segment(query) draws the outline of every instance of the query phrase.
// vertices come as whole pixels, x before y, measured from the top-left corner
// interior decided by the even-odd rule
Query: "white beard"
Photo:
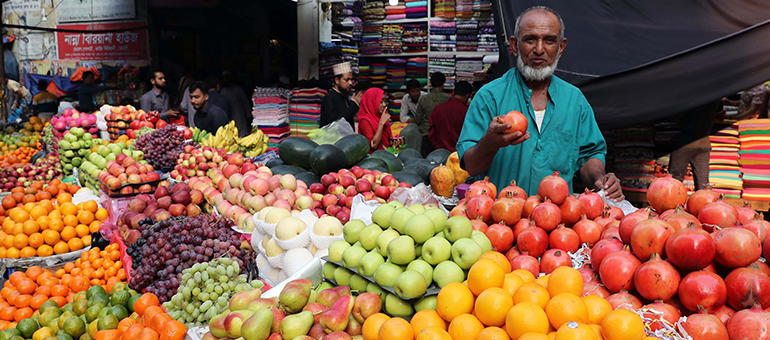
[[[542,81],[547,79],[551,77],[557,68],[558,62],[560,57],[557,57],[553,64],[544,67],[540,69],[536,69],[524,64],[520,53],[517,58],[517,67],[521,75],[525,80],[532,81]]]

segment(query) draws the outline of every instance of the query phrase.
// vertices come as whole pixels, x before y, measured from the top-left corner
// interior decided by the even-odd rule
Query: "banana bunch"
[[[200,144],[204,146],[208,146],[223,149],[229,153],[236,152],[238,148],[236,141],[238,135],[238,131],[233,120],[223,127],[219,127],[216,134],[210,134],[206,137],[201,139]]]
[[[191,129],[193,133],[192,140],[196,142],[197,143],[201,143],[203,139],[207,138],[210,134],[210,133],[204,130],[202,130],[196,127],[195,127]]]
[[[251,134],[241,139],[237,140],[238,147],[238,151],[242,153],[247,157],[256,157],[263,154],[267,148],[268,136],[264,135],[264,133],[258,129]]]

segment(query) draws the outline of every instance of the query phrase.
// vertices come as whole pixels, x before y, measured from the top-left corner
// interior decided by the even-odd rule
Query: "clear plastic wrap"
[[[356,133],[353,128],[344,118],[341,118],[319,129],[317,129],[310,139],[320,145],[323,144],[333,144],[343,137]]]

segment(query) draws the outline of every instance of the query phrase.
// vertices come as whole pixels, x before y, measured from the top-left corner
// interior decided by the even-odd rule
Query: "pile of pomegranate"
[[[555,173],[541,180],[537,195],[528,196],[515,182],[500,191],[488,180],[474,182],[468,189],[465,197],[450,215],[464,215],[471,219],[475,229],[485,232],[497,251],[505,254],[514,269],[528,270],[536,276],[549,273],[559,266],[572,266],[573,255],[582,253],[587,260],[580,270],[584,278],[584,295],[596,295],[607,299],[614,309],[624,308],[642,312],[649,320],[652,331],[668,325],[668,329],[683,329],[694,339],[770,339],[770,267],[764,261],[770,254],[770,222],[765,221],[762,215],[746,206],[735,207],[725,202],[719,194],[708,188],[697,191],[689,197],[683,184],[669,176],[657,179],[650,185],[647,195],[649,206],[625,216],[620,209],[607,206],[599,195],[588,190],[578,196],[570,195],[567,182]],[[651,309],[660,313],[647,313]]]

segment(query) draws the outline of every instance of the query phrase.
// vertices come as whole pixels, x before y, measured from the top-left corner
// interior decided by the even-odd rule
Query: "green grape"
[[[233,281],[229,281],[227,284],[227,289],[231,291],[235,290],[237,283]]]
[[[193,277],[194,278],[195,284],[199,284],[201,281],[205,281],[205,279],[203,279],[201,274],[200,272],[196,272]]]
[[[222,283],[227,283],[229,280],[230,279],[226,276],[220,276],[219,278],[219,282]]]
[[[254,288],[261,288],[265,285],[264,284],[261,280],[255,280],[251,281],[251,286]]]
[[[187,313],[193,313],[196,309],[194,305],[190,304],[189,304],[185,306],[184,309]]]
[[[231,277],[235,275],[237,273],[235,272],[233,267],[228,267],[227,270],[227,276]]]
[[[206,271],[201,274],[202,281],[206,281],[211,277],[207,271]]]
[[[218,275],[224,275],[226,274],[226,270],[225,267],[221,266],[217,266],[216,270]]]
[[[197,308],[201,306],[200,305],[203,303],[199,300],[196,300],[191,303]]]
[[[187,286],[190,290],[191,289],[197,286],[197,283],[195,281],[191,280],[187,281],[185,284],[186,288]]]
[[[215,307],[213,307],[208,310],[207,310],[205,314],[204,314],[207,320],[209,320],[213,318],[218,315],[217,308]]]
[[[232,265],[233,268],[236,273],[240,273],[240,264],[239,266],[238,262],[233,262]]]
[[[209,300],[216,300],[219,296],[220,295],[215,292],[210,292],[212,293],[208,293]]]
[[[198,295],[199,302],[200,301],[205,301],[209,300],[209,293],[205,292],[203,292]]]
[[[201,293],[201,292],[200,288],[196,287],[192,290],[192,295],[196,297]]]
[[[213,285],[215,282],[216,281],[212,278],[208,278],[210,279],[206,280],[205,284],[208,285]]]
[[[204,271],[209,267],[209,263],[208,262],[204,262],[200,264],[200,268],[198,268],[202,271]]]
[[[218,294],[222,294],[224,291],[223,287],[219,285],[218,284],[215,288],[214,286],[214,292]]]
[[[201,268],[201,263],[196,263],[191,267],[192,271],[196,272],[200,270]]]
[[[196,308],[195,308],[193,312],[192,311],[191,315],[193,318],[197,318],[200,314],[200,310]]]
[[[201,311],[205,312],[209,310],[209,308],[211,308],[213,304],[213,302],[209,300],[210,301],[205,301],[204,304],[203,302],[199,308]]]
[[[190,287],[184,286],[182,289],[182,293],[185,300],[187,300],[191,298],[192,289]]]
[[[197,322],[201,323],[207,320],[204,314],[199,314],[197,318]]]
[[[247,277],[245,276],[240,276],[236,279],[238,283],[247,283],[248,281]]]
[[[229,258],[224,257],[219,259],[219,261],[225,265],[229,265],[234,262],[233,261],[233,260]]]

